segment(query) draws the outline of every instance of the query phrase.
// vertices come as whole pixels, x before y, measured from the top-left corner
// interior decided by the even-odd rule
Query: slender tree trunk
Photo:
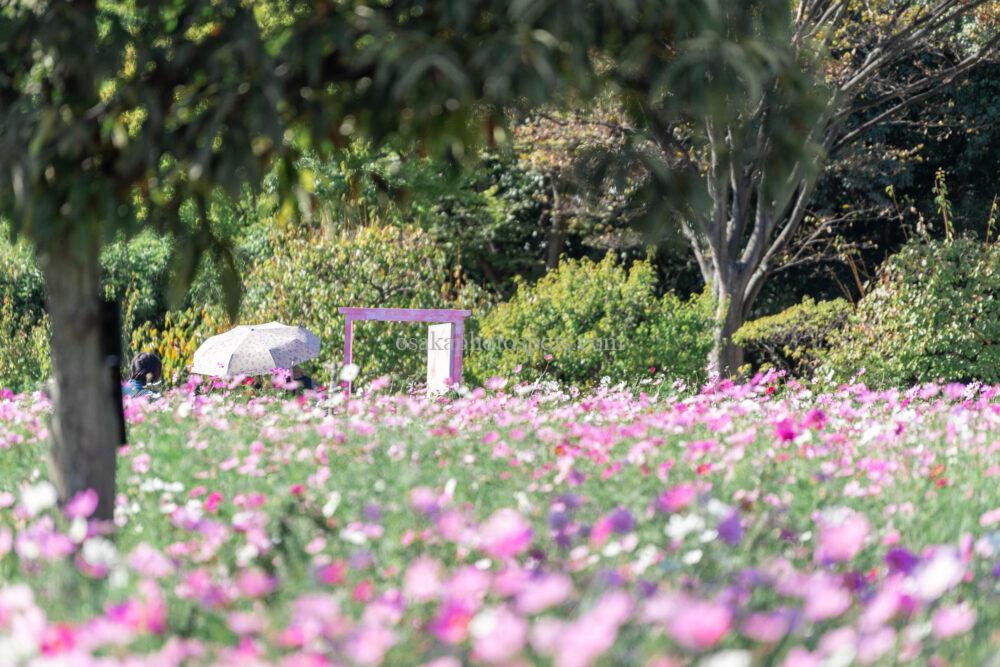
[[[741,347],[732,342],[732,335],[744,324],[745,300],[743,293],[729,285],[722,284],[715,290],[717,299],[713,346],[708,363],[723,377],[734,377],[744,361],[744,352]]]
[[[55,242],[41,259],[48,292],[48,305],[52,326],[51,348],[55,381],[52,391],[54,405],[51,423],[51,475],[63,501],[86,489],[96,490],[100,501],[94,517],[105,519],[114,518],[116,452],[120,436],[120,388],[114,386],[108,367],[107,346],[102,334],[104,318],[100,280],[99,243],[93,238],[83,247],[74,247],[72,239],[64,238]]]
[[[565,248],[566,234],[565,229],[560,225],[554,223],[550,231],[548,242],[548,249],[546,266],[550,271],[558,268],[561,256]]]

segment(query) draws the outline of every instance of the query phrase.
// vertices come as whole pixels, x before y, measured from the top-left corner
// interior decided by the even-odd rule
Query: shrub
[[[4,266],[0,274],[0,299],[9,299],[14,312],[23,315],[29,315],[35,320],[39,319],[44,311],[45,293],[44,280],[33,253],[25,243],[12,243],[0,240],[0,265]],[[6,234],[6,230],[0,229],[0,233]]]
[[[833,340],[834,345],[824,362],[834,378],[844,381],[864,369],[864,381],[874,387],[903,386],[926,381],[969,381],[1000,382],[1000,246],[964,239],[942,242],[911,242],[885,263],[874,286],[860,302],[849,326]]]
[[[474,376],[481,381],[492,375],[511,376],[519,365],[521,378],[532,379],[544,375],[569,383],[586,385],[598,382],[603,376],[630,380],[654,367],[671,376],[692,380],[701,378],[710,347],[711,308],[706,296],[683,302],[671,293],[657,299],[655,272],[648,261],[637,262],[628,270],[619,265],[610,252],[602,261],[567,260],[532,286],[520,280],[514,298],[490,311],[479,323],[477,338],[470,341],[469,366]]]
[[[443,253],[428,234],[412,227],[390,227],[368,226],[354,231],[326,234],[300,232],[275,243],[273,254],[250,268],[245,275],[246,291],[240,318],[245,322],[278,320],[284,323],[306,326],[322,339],[320,358],[305,367],[322,383],[329,382],[329,373],[324,367],[342,362],[344,317],[337,312],[340,306],[420,308],[472,307],[482,303],[482,297],[473,289],[457,290]],[[353,351],[365,379],[389,373],[396,379],[420,380],[426,373],[426,354],[400,342],[400,335],[425,340],[427,328],[419,325],[363,322],[355,325]]]
[[[852,311],[852,305],[844,299],[817,302],[806,296],[802,302],[774,315],[759,318],[744,324],[733,337],[734,342],[745,349],[751,362],[759,368],[771,367],[787,370],[799,377],[810,376],[820,363],[820,356],[829,348],[831,336],[845,326]]]
[[[38,317],[31,313],[18,312],[14,300],[4,296],[0,308],[0,387],[17,392],[33,390],[48,378],[51,372],[49,352],[49,329],[48,318],[44,314]]]
[[[208,338],[230,328],[227,320],[220,311],[212,308],[191,308],[181,311],[167,312],[160,327],[149,321],[142,323],[131,335],[130,347],[133,353],[144,351],[154,352],[160,357],[163,367],[163,381],[168,384],[183,382],[187,375],[187,369],[193,361],[194,352]]]
[[[128,242],[119,241],[106,247],[102,255],[103,278],[105,298],[122,300],[126,324],[159,321],[168,309],[165,296],[170,272],[171,246],[170,240],[145,231]]]

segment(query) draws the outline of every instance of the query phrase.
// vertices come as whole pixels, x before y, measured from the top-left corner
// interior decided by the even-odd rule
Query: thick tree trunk
[[[55,383],[52,389],[54,406],[51,424],[51,475],[63,501],[86,489],[96,490],[99,500],[95,518],[113,519],[115,495],[116,450],[120,442],[120,387],[116,387],[108,368],[107,347],[102,335],[102,324],[105,320],[101,298],[99,246],[95,239],[84,247],[74,247],[71,240],[64,238],[56,242],[41,259],[48,292],[48,305],[52,328],[51,348]]]
[[[732,342],[732,335],[744,324],[745,300],[741,293],[723,287],[717,290],[717,298],[713,348],[710,354],[709,365],[723,377],[734,377],[744,361],[744,352],[742,348]]]

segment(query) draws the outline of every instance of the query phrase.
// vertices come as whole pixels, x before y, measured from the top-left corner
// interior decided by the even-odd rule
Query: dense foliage
[[[281,242],[274,245],[272,256],[249,269],[246,278],[246,292],[241,317],[248,322],[277,320],[306,326],[322,339],[321,356],[309,365],[317,377],[330,378],[331,364],[341,364],[344,339],[344,319],[337,310],[342,306],[366,306],[420,308],[465,307],[480,305],[474,284],[463,288],[459,283],[462,275],[452,276],[444,253],[429,234],[416,227],[368,227],[332,233],[305,232],[282,237]],[[410,380],[423,376],[426,365],[426,330],[419,325],[372,323],[356,323],[353,350],[364,379],[390,373],[394,378]],[[410,345],[411,339],[419,340],[419,346]]]
[[[734,336],[734,342],[745,349],[750,362],[760,368],[771,367],[788,371],[799,377],[809,377],[819,364],[823,354],[829,347],[831,338],[845,327],[853,310],[850,303],[843,299],[817,302],[807,296],[799,303],[771,316],[762,317],[745,323]]]
[[[648,262],[637,262],[625,269],[610,252],[602,261],[566,260],[533,285],[520,282],[516,294],[507,302],[497,305],[480,320],[476,339],[470,340],[469,369],[482,381],[492,375],[518,374],[529,379],[545,377],[585,385],[598,383],[606,376],[617,381],[656,371],[669,377],[696,380],[703,376],[710,339],[711,305],[704,296],[683,301],[671,293],[657,298],[655,273]]]
[[[864,381],[878,387],[901,386],[930,380],[957,381],[977,380],[989,383],[1000,381],[1000,246],[962,238],[939,242],[913,241],[888,260],[846,327],[833,340],[834,346],[825,363],[836,378],[847,379],[864,369]]]
[[[15,302],[7,295],[0,295],[0,387],[15,391],[29,391],[37,388],[41,382],[48,378],[51,367],[49,355],[49,324],[47,316],[43,314],[37,319],[29,314],[19,310]]]

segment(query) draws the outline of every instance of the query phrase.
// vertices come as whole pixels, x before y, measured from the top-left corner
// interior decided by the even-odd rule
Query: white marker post
[[[453,324],[449,323],[428,326],[427,369],[427,395],[437,395],[446,393],[453,381],[451,365],[452,357],[452,330]]]

